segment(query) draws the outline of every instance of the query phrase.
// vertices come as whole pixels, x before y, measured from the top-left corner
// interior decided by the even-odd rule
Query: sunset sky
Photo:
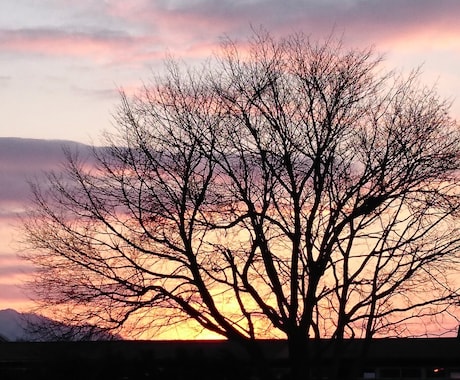
[[[333,33],[342,35],[346,45],[361,47],[371,45],[386,56],[385,65],[406,71],[422,64],[424,83],[436,85],[440,95],[453,101],[452,115],[460,120],[460,22],[460,0],[176,0],[0,0],[0,309],[24,305],[24,297],[19,288],[24,274],[31,270],[16,259],[18,233],[14,228],[17,222],[13,215],[21,211],[27,203],[27,186],[25,180],[56,166],[60,158],[59,142],[47,142],[8,140],[2,138],[12,137],[97,143],[100,133],[112,127],[111,116],[119,100],[119,88],[132,92],[162,67],[163,60],[170,54],[194,65],[215,52],[223,35],[239,40],[251,34],[251,27],[263,26],[277,37],[300,30],[318,39]]]

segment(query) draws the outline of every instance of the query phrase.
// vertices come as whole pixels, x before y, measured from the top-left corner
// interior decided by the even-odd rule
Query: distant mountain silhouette
[[[67,325],[39,315],[31,313],[21,313],[10,308],[5,310],[0,310],[0,341],[67,341],[96,340],[118,340],[122,339],[119,335],[115,335],[101,329],[96,326],[88,325],[76,327]]]

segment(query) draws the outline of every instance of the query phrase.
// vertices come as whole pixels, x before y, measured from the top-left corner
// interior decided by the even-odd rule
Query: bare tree
[[[457,265],[460,239],[458,179],[460,140],[458,124],[448,116],[449,103],[439,98],[434,89],[420,85],[417,70],[406,77],[382,69],[381,59],[370,50],[349,50],[332,38],[318,44],[302,35],[292,35],[279,41],[262,32],[255,35],[245,49],[230,41],[224,45],[221,54],[204,69],[192,70],[170,62],[168,74],[157,79],[131,100],[124,95],[116,118],[117,132],[106,135],[108,149],[95,151],[97,164],[90,167],[76,155],[68,153],[64,174],[50,174],[47,187],[33,186],[35,206],[23,224],[29,252],[24,256],[39,267],[31,288],[42,305],[60,311],[61,318],[71,318],[74,323],[91,322],[113,330],[129,324],[154,332],[188,322],[246,345],[257,357],[256,339],[263,337],[287,337],[294,380],[309,371],[305,357],[310,339],[415,335],[411,322],[425,323],[449,312],[458,297],[458,284],[449,277]]]

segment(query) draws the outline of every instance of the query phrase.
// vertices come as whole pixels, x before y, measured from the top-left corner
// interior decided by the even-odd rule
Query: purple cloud
[[[28,180],[43,180],[44,173],[51,170],[59,170],[64,158],[63,147],[65,146],[72,150],[77,150],[85,154],[89,148],[85,145],[67,141],[25,139],[13,138],[0,138],[0,308],[7,306],[13,302],[18,303],[18,305],[25,304],[26,298],[19,286],[28,274],[33,273],[33,268],[30,264],[20,260],[16,253],[20,249],[19,221],[18,216],[29,203],[30,195]]]
[[[225,33],[232,35],[246,34],[251,24],[255,26],[263,25],[276,33],[280,32],[284,33],[296,30],[302,30],[308,33],[329,34],[334,27],[339,31],[349,32],[362,41],[371,38],[376,40],[385,39],[403,31],[414,30],[432,25],[447,32],[459,30],[456,15],[460,13],[460,2],[453,0],[441,0],[434,2],[430,0],[352,0],[348,1],[298,0],[282,1],[272,0],[244,2],[203,0],[191,2],[181,1],[171,2],[159,1],[153,2],[139,1],[130,6],[124,6],[119,2],[114,2],[108,12],[127,22],[141,24],[145,29],[170,39],[173,44],[178,39],[189,42],[207,40]]]
[[[6,208],[9,203],[27,203],[29,192],[28,181],[42,176],[47,171],[58,169],[64,158],[63,148],[66,146],[72,149],[76,149],[83,150],[88,149],[85,145],[67,141],[49,140],[22,139],[18,138],[0,138],[0,210]]]
[[[24,261],[20,260],[16,254],[12,253],[0,253],[0,283],[4,282],[3,279],[18,275],[22,276],[22,275],[31,273],[34,271],[34,267],[30,264]]]

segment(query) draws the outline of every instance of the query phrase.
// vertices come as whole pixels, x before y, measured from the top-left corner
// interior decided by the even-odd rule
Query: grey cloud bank
[[[7,202],[27,202],[29,191],[28,181],[36,178],[40,178],[45,172],[58,169],[64,158],[63,148],[67,147],[73,150],[78,149],[80,150],[87,149],[87,146],[73,142],[67,141],[12,138],[0,138],[0,204]]]
[[[45,173],[53,170],[58,171],[64,159],[63,147],[68,147],[71,151],[88,152],[89,146],[69,141],[10,138],[0,138],[0,308],[19,302],[27,299],[22,290],[20,285],[24,277],[33,271],[32,267],[18,258],[20,236],[19,223],[19,216],[30,202],[30,191],[28,181],[42,181]]]

